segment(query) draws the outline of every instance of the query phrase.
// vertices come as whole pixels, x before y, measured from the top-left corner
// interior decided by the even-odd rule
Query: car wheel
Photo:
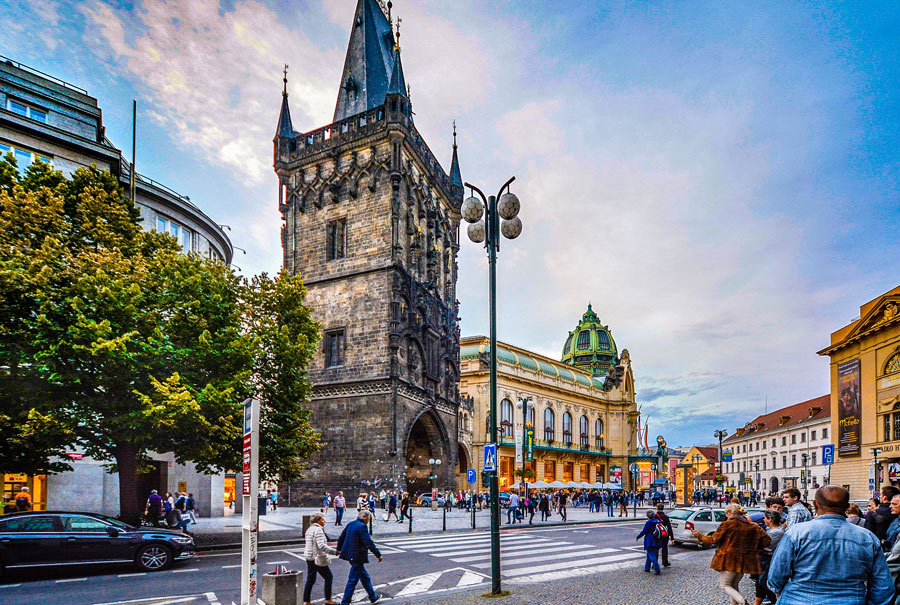
[[[172,554],[168,547],[161,544],[151,544],[140,548],[136,555],[135,564],[143,571],[147,571],[151,572],[164,570],[170,566],[172,562]]]
[[[683,546],[684,543],[680,541],[675,540],[674,543],[675,546]]]

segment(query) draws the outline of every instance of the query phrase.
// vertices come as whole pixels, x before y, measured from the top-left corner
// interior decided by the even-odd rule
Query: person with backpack
[[[32,510],[32,499],[27,486],[23,486],[20,491],[15,497],[16,512],[23,512]]]
[[[665,527],[657,517],[654,511],[648,509],[647,514],[648,518],[641,532],[636,536],[635,540],[639,540],[642,536],[644,539],[644,549],[646,552],[646,556],[644,568],[644,572],[650,572],[652,567],[655,574],[659,576],[661,572],[658,559],[659,549],[661,543],[668,540],[669,536]]]
[[[186,510],[190,520],[192,524],[197,524],[195,513],[196,506],[196,502],[194,498],[192,493],[188,493],[185,505]]]
[[[668,534],[668,539],[662,541],[660,546],[661,548],[661,561],[663,567],[669,567],[670,565],[668,554],[668,546],[669,540],[674,540],[672,526],[669,518],[664,511],[664,504],[658,503],[656,506],[656,517],[664,526]]]

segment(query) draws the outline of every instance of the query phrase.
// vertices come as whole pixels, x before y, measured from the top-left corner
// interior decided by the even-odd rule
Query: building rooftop
[[[763,415],[758,416],[753,420],[742,427],[738,428],[735,433],[723,441],[727,443],[755,436],[777,429],[789,428],[814,421],[821,421],[830,418],[831,412],[831,395],[824,395],[819,397],[778,409]]]

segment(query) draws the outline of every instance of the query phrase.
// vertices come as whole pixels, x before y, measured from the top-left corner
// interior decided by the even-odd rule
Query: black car
[[[194,558],[194,539],[178,531],[145,527],[137,528],[111,517],[92,513],[62,512],[26,512],[0,516],[0,570],[11,568],[98,563],[133,563],[142,571],[157,571],[168,568],[174,561]]]

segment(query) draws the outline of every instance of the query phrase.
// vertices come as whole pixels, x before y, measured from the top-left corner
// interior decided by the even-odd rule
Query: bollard
[[[443,524],[442,531],[446,531],[446,516],[447,510],[445,506],[443,509]]]
[[[473,501],[471,508],[472,525],[472,529],[476,529],[476,524],[475,505]]]
[[[413,520],[411,512],[412,508],[413,507],[409,507],[407,510],[407,514],[409,521],[409,526],[408,533],[411,534],[413,533],[412,524],[413,526]]]

